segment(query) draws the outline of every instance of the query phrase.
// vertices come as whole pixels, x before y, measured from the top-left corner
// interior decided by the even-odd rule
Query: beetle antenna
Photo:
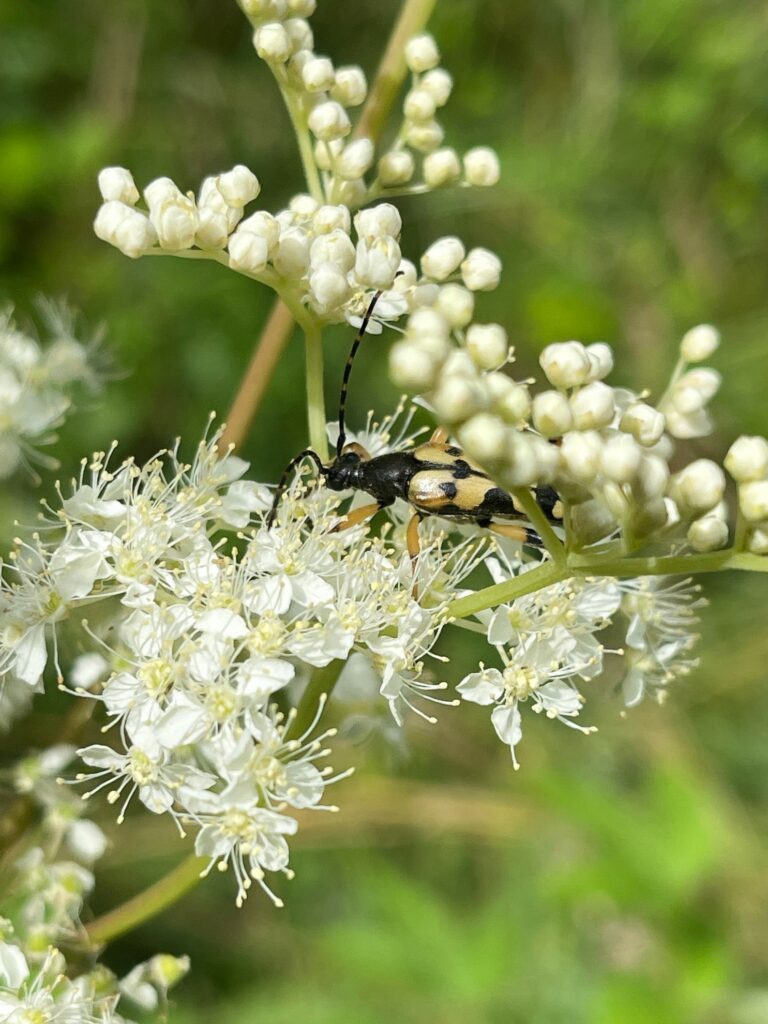
[[[339,433],[336,448],[336,455],[340,455],[346,442],[345,423],[345,415],[348,386],[353,362],[366,331],[376,305],[383,292],[383,288],[375,292],[369,304],[354,340],[344,369],[341,388],[339,411]],[[400,276],[401,272],[394,276]]]
[[[316,452],[312,449],[305,449],[297,455],[289,462],[278,481],[272,505],[266,521],[267,530],[272,528],[281,498],[288,485],[291,475],[295,469],[306,457],[314,461],[320,473],[324,475],[328,472]]]

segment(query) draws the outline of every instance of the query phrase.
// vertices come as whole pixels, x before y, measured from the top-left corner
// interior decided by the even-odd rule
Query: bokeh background
[[[227,879],[212,879],[175,908],[113,945],[106,961],[118,971],[159,949],[192,955],[193,973],[173,995],[178,1024],[302,1021],[306,1024],[646,1024],[762,1024],[768,1020],[768,727],[766,580],[735,576],[708,580],[700,668],[674,690],[665,708],[648,704],[623,717],[618,699],[595,686],[591,715],[601,731],[590,739],[541,720],[528,721],[517,774],[480,708],[445,715],[438,729],[410,726],[400,744],[380,737],[338,754],[361,766],[336,792],[343,813],[308,823],[298,839],[284,911],[256,896],[238,913]],[[659,392],[683,330],[703,320],[719,325],[725,341],[713,361],[726,380],[715,406],[720,430],[697,449],[720,457],[736,432],[768,432],[768,8],[758,0],[440,0],[432,25],[457,88],[444,119],[452,145],[492,144],[503,158],[504,182],[493,190],[446,192],[402,203],[408,256],[447,232],[499,251],[505,266],[503,287],[484,301],[483,314],[506,323],[527,374],[544,344],[568,338],[611,341],[618,351],[617,379]],[[106,163],[130,166],[140,184],[167,173],[185,188],[240,161],[257,171],[266,208],[279,209],[301,185],[291,132],[268,72],[252,52],[247,26],[234,2],[219,0],[44,0],[0,0],[0,294],[26,318],[38,293],[66,296],[91,324],[106,323],[114,374],[102,399],[91,402],[64,427],[56,452],[67,474],[83,454],[118,437],[123,452],[143,457],[178,434],[194,441],[211,409],[225,411],[265,317],[270,298],[260,287],[218,267],[174,260],[130,261],[92,236],[96,172]],[[271,479],[305,440],[301,399],[302,349],[296,337],[279,367],[245,449],[257,479]],[[183,853],[170,823],[138,816],[119,833],[99,875],[98,910],[112,906],[166,871]],[[372,70],[398,5],[394,0],[321,0],[313,21],[318,51]],[[357,368],[352,417],[392,408],[396,396],[384,379],[384,344],[373,340]],[[31,719],[3,740],[3,761],[27,743],[55,737],[60,710],[55,700],[40,701]],[[2,486],[0,513],[7,542],[13,515],[30,520],[41,491],[24,479]],[[344,329],[328,334],[329,383],[337,380],[350,338]],[[466,646],[453,655],[467,663],[475,653]]]

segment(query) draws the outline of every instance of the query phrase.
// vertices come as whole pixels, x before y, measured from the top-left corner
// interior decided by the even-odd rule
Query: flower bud
[[[421,333],[417,336],[408,335],[412,344],[421,350],[427,351],[435,361],[437,365],[442,366],[452,352],[450,340],[447,336],[439,333]]]
[[[480,412],[470,417],[458,430],[458,439],[461,445],[465,449],[482,464],[492,467],[502,460],[506,454],[508,438],[508,429],[500,418],[488,412]]]
[[[131,258],[138,258],[153,246],[157,240],[156,232],[149,219],[145,214],[119,201],[111,200],[101,206],[95,219],[94,228],[96,236],[112,245]]]
[[[410,181],[413,176],[415,169],[414,159],[409,150],[392,150],[381,157],[378,164],[378,177],[383,186],[388,187],[402,185]]]
[[[102,198],[106,201],[114,200],[132,206],[139,200],[139,193],[130,171],[121,167],[105,167],[98,173],[98,185]]]
[[[313,56],[303,64],[301,71],[302,82],[306,90],[311,93],[325,92],[331,89],[335,80],[335,75],[332,61],[326,57]]]
[[[217,184],[222,196],[229,205],[238,208],[242,208],[256,198],[260,192],[260,184],[256,176],[245,165],[237,165],[229,171],[219,175]]]
[[[721,468],[711,460],[698,458],[673,477],[671,495],[683,510],[698,515],[711,511],[721,500],[725,490],[725,477]]]
[[[348,207],[341,205],[322,205],[317,208],[312,218],[312,226],[315,234],[327,234],[337,230],[349,235],[351,228],[351,217]]]
[[[309,238],[307,232],[299,227],[288,227],[281,230],[277,249],[273,258],[273,264],[278,274],[285,277],[296,279],[303,277],[309,265]]]
[[[474,312],[474,297],[470,291],[457,284],[447,284],[441,287],[435,305],[436,309],[440,312],[453,327],[463,328],[471,322]]]
[[[337,139],[329,142],[325,142],[319,141],[315,144],[313,152],[316,164],[320,170],[327,172],[332,172],[336,158],[340,155],[344,147],[343,139]]]
[[[595,481],[600,471],[603,445],[600,435],[593,431],[569,432],[563,437],[560,449],[561,459],[567,472],[578,482],[588,485]]]
[[[280,22],[272,22],[262,25],[256,29],[253,38],[254,45],[259,57],[270,63],[278,64],[286,62],[293,52],[291,40],[286,30]]]
[[[609,375],[613,368],[614,363],[612,350],[606,343],[598,342],[590,345],[586,347],[586,351],[590,364],[590,368],[588,376],[588,380],[602,380]]]
[[[531,443],[533,439],[514,431],[509,438],[509,451],[503,473],[503,481],[510,488],[526,486],[531,486],[538,482],[540,474],[540,468],[537,457],[538,448]]]
[[[382,237],[374,239],[369,243],[360,240],[356,248],[355,274],[359,282],[367,286],[378,289],[386,289],[391,287],[401,259],[401,252],[398,244],[393,237]]]
[[[427,71],[433,68],[439,63],[440,55],[434,38],[429,33],[422,33],[409,39],[405,47],[405,57],[407,66],[412,72],[419,73]]]
[[[762,436],[740,436],[731,446],[724,461],[725,467],[734,479],[739,482],[745,482],[763,479],[768,475],[768,441]]]
[[[401,340],[392,345],[389,354],[389,371],[391,379],[396,386],[408,392],[419,393],[429,390],[434,384],[438,370],[438,364],[429,352],[419,348],[407,340]]]
[[[478,247],[470,251],[461,266],[462,277],[465,285],[473,291],[487,291],[495,289],[499,284],[502,266],[501,262],[497,255],[487,249]]]
[[[440,146],[444,138],[444,132],[440,124],[434,120],[420,122],[412,121],[407,124],[405,134],[406,142],[414,149],[422,153],[430,153]]]
[[[640,464],[637,481],[638,489],[644,499],[648,499],[661,497],[666,493],[670,476],[668,464],[662,458],[647,453],[643,453]]]
[[[332,263],[345,274],[351,270],[354,265],[356,256],[355,247],[348,235],[342,229],[337,229],[327,234],[318,236],[312,241],[310,249],[310,263],[313,268],[327,262]]]
[[[202,249],[209,250],[220,249],[226,246],[229,235],[229,224],[226,215],[207,206],[198,210],[198,223],[195,238],[195,244]]]
[[[739,505],[742,513],[749,522],[759,522],[768,520],[768,481],[764,480],[746,482],[739,487]]]
[[[267,251],[270,259],[277,249],[280,235],[280,225],[274,216],[266,211],[257,211],[241,222],[238,228],[238,232],[249,232],[263,238],[267,244]]]
[[[570,514],[570,525],[571,529],[582,545],[592,544],[608,536],[616,527],[616,520],[606,508],[602,502],[596,499],[590,500],[571,505]]]
[[[361,178],[365,175],[372,165],[374,158],[374,147],[372,141],[367,138],[361,138],[351,142],[346,146],[337,160],[336,167],[338,173],[342,178],[351,180]]]
[[[309,279],[309,289],[318,311],[322,313],[327,313],[341,306],[349,298],[350,288],[346,274],[336,263],[325,261],[313,266]]]
[[[533,423],[537,430],[546,437],[550,438],[559,437],[571,429],[572,423],[572,414],[568,399],[558,391],[544,391],[533,397]]]
[[[388,203],[381,203],[376,206],[360,211],[355,215],[354,222],[358,237],[366,241],[371,241],[377,238],[388,236],[399,238],[402,225],[401,217],[396,207]]]
[[[468,329],[466,335],[466,346],[475,364],[479,369],[492,370],[502,365],[507,359],[509,355],[509,347],[507,335],[505,330],[500,324],[480,324],[474,323]]]
[[[444,281],[456,271],[465,256],[465,248],[460,238],[449,236],[436,240],[423,254],[420,262],[422,271],[424,275],[438,281]]]
[[[494,408],[504,420],[514,426],[526,423],[530,415],[532,405],[529,391],[525,386],[511,381],[511,387],[504,394],[494,395]]]
[[[461,167],[457,153],[454,149],[448,147],[437,150],[426,156],[423,163],[423,174],[425,183],[432,188],[444,187],[457,181],[461,173]]]
[[[358,208],[365,202],[367,191],[365,183],[361,177],[356,179],[343,180],[337,181],[336,192],[336,196],[339,202],[345,205],[349,208]]]
[[[747,546],[749,551],[755,554],[762,555],[768,555],[768,527],[763,526],[752,529],[749,533],[747,539]]]
[[[599,381],[594,381],[581,388],[571,396],[570,403],[574,424],[577,430],[591,430],[607,426],[612,422],[615,412],[614,393],[612,388]]]
[[[585,382],[590,375],[591,365],[587,352],[583,345],[575,340],[567,342],[551,344],[544,349],[539,358],[540,364],[551,384],[556,387],[563,389],[575,387]]]
[[[148,205],[150,219],[156,231],[160,246],[169,251],[179,251],[190,248],[193,244],[198,225],[198,217],[194,199],[183,194],[170,178],[160,178],[150,183],[143,192]]]
[[[448,357],[441,369],[441,377],[453,376],[457,376],[476,381],[478,377],[476,368],[471,358],[466,350],[457,348],[452,348]]]
[[[642,450],[631,436],[624,434],[619,434],[610,438],[604,445],[601,457],[601,468],[606,477],[617,484],[630,483],[640,469]]]
[[[642,402],[635,402],[626,409],[620,421],[620,429],[626,433],[630,434],[642,445],[648,447],[652,446],[658,442],[664,433],[666,423],[664,415],[652,406]]]
[[[436,107],[435,101],[430,92],[417,87],[409,91],[405,98],[403,105],[403,112],[406,120],[416,122],[428,122],[434,118]]]
[[[292,17],[307,18],[312,16],[316,9],[316,0],[287,0],[287,6],[288,12]]]
[[[498,157],[494,150],[488,147],[476,147],[464,153],[463,162],[465,179],[470,185],[483,187],[492,186],[498,183],[500,176],[500,166]]]
[[[415,266],[410,260],[402,259],[398,269],[398,275],[393,285],[393,290],[403,293],[405,293],[415,285],[418,279],[418,274]]]
[[[680,347],[682,358],[688,362],[700,362],[709,358],[719,346],[720,340],[719,330],[708,324],[701,324],[691,329],[684,335]]]
[[[264,270],[268,259],[268,243],[264,237],[240,226],[229,239],[228,246],[230,257],[230,267],[249,273],[257,274]]]
[[[718,372],[710,368],[697,368],[684,374],[676,384],[672,392],[671,401],[676,411],[684,415],[694,413],[700,410],[712,399],[719,389],[722,379]]]
[[[300,223],[304,224],[312,220],[318,209],[320,204],[311,195],[304,193],[298,193],[291,198],[289,202],[289,211],[295,215],[294,223]]]
[[[290,18],[283,23],[291,44],[293,54],[300,51],[312,51],[314,44],[314,40],[312,31],[310,26],[306,19],[302,18]]]
[[[363,103],[367,95],[367,84],[365,74],[359,66],[339,67],[335,73],[334,83],[330,93],[332,99],[340,103],[345,107],[354,107]]]
[[[434,68],[423,76],[419,83],[419,88],[429,93],[432,97],[436,106],[441,107],[447,102],[450,96],[453,84],[452,76],[442,68]]]
[[[417,337],[423,334],[434,334],[448,338],[450,326],[444,316],[436,310],[428,308],[420,308],[410,315],[407,324],[407,331],[409,336]]]
[[[717,516],[707,515],[691,523],[687,535],[688,542],[695,551],[702,552],[714,551],[722,548],[727,544],[729,533],[727,523]]]
[[[466,420],[475,413],[479,411],[482,404],[482,397],[476,382],[457,375],[452,375],[441,379],[432,396],[432,403],[439,421],[448,424],[456,423]]]
[[[336,101],[330,100],[317,104],[309,114],[308,123],[311,130],[316,137],[327,142],[342,138],[350,132],[351,124],[348,116],[343,106]]]

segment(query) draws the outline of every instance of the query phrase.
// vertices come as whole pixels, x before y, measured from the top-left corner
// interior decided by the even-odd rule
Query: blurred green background
[[[213,879],[179,906],[112,946],[106,960],[119,971],[159,949],[192,954],[193,973],[174,995],[173,1019],[183,1024],[300,1021],[309,1024],[641,1024],[758,1024],[768,1021],[768,732],[766,582],[743,577],[709,579],[699,669],[675,689],[666,707],[644,706],[623,718],[617,699],[594,686],[590,718],[601,730],[589,739],[545,721],[528,721],[517,775],[480,708],[445,714],[438,729],[409,727],[405,751],[374,742],[340,750],[336,761],[359,764],[358,775],[335,791],[343,814],[307,822],[295,847],[295,879],[279,912],[257,895],[238,913],[227,879]],[[500,252],[505,266],[503,287],[483,300],[482,316],[507,324],[524,374],[533,373],[541,346],[570,337],[616,344],[619,380],[659,392],[683,330],[702,320],[718,324],[725,339],[713,362],[726,378],[715,407],[721,429],[697,449],[720,457],[736,432],[768,432],[768,8],[757,0],[440,0],[432,25],[457,88],[444,117],[451,145],[493,144],[502,158],[504,182],[493,190],[446,192],[403,203],[406,254],[414,258],[432,238],[451,232]],[[270,302],[264,290],[218,267],[174,260],[130,261],[92,236],[96,172],[106,163],[130,166],[139,184],[166,173],[184,188],[242,161],[263,181],[262,204],[277,211],[301,185],[290,130],[269,74],[253,54],[247,26],[234,2],[219,0],[0,0],[0,298],[14,301],[23,320],[37,293],[66,296],[92,324],[104,321],[116,371],[105,397],[69,420],[55,452],[68,473],[82,454],[117,437],[123,452],[143,457],[176,435],[198,438],[210,409],[226,410]],[[270,479],[305,440],[299,387],[303,354],[297,337],[284,356],[246,447],[255,478]],[[113,905],[166,871],[183,852],[170,823],[137,818],[123,829],[101,871],[97,910]],[[372,69],[398,6],[393,0],[321,0],[313,22],[318,52]],[[397,397],[384,381],[384,346],[372,343],[361,360],[352,397],[353,422],[371,406],[385,413]],[[5,745],[8,752],[55,734],[57,706],[44,702]],[[0,512],[29,518],[40,492],[24,480],[3,485]],[[329,382],[336,381],[350,338],[343,329],[328,335]]]

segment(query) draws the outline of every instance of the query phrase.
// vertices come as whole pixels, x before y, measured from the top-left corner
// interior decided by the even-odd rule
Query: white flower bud
[[[648,447],[655,445],[661,438],[664,432],[666,423],[664,415],[652,406],[642,402],[635,402],[626,409],[620,421],[620,429],[626,433],[630,434],[642,445]]]
[[[338,174],[345,179],[355,179],[362,178],[372,166],[374,158],[374,146],[371,140],[367,138],[361,138],[351,142],[346,146],[337,160],[336,167]]]
[[[467,326],[472,320],[474,313],[474,297],[470,291],[457,284],[447,284],[441,287],[435,304],[436,309],[444,316],[453,327],[461,328]]]
[[[198,222],[198,217],[194,199],[182,193],[170,178],[160,178],[149,184],[144,191],[149,211],[150,219],[156,231],[161,247],[169,251],[179,251],[190,248],[194,243]]]
[[[452,236],[447,236],[434,242],[422,255],[420,263],[423,274],[437,281],[444,281],[456,271],[465,256],[465,247],[459,238]]]
[[[572,394],[570,404],[575,427],[579,430],[591,430],[607,426],[612,422],[615,411],[614,393],[613,389],[600,381],[593,381]]]
[[[666,500],[662,498],[657,498],[646,502],[639,509],[635,509],[634,528],[638,535],[648,535],[667,525],[669,520],[669,511]]]
[[[511,382],[512,386],[504,394],[494,395],[494,409],[511,425],[517,426],[527,422],[531,412],[531,398],[528,389],[523,385]],[[487,377],[486,382],[491,383]]]
[[[291,198],[289,202],[289,209],[295,216],[298,221],[305,223],[311,221],[314,217],[320,205],[317,200],[310,195],[305,193],[298,193]]]
[[[691,546],[695,551],[702,552],[714,551],[722,548],[727,544],[729,533],[727,524],[719,517],[712,515],[707,515],[691,523],[687,535],[688,540]]]
[[[476,324],[469,326],[466,335],[466,346],[475,364],[479,369],[492,370],[502,365],[507,359],[509,355],[509,345],[506,331],[501,325],[493,323],[489,324]]]
[[[409,334],[408,336],[412,345],[420,349],[428,352],[434,360],[441,368],[452,352],[451,342],[447,336],[439,333],[422,333],[416,336]]]
[[[480,412],[471,417],[458,429],[458,439],[463,448],[467,451],[483,465],[494,466],[505,456],[508,445],[508,429],[499,417],[487,412]]]
[[[540,475],[540,468],[537,456],[539,449],[532,443],[530,439],[514,430],[509,437],[510,446],[507,459],[503,473],[504,483],[509,487],[531,486],[538,482]]]
[[[497,255],[487,249],[478,247],[470,251],[461,266],[462,277],[465,285],[473,291],[487,291],[495,289],[499,284],[502,266],[501,262]]]
[[[563,438],[560,448],[561,458],[567,472],[579,483],[589,484],[595,481],[600,471],[603,443],[600,435],[593,431],[567,433]]]
[[[243,165],[237,165],[229,171],[218,176],[218,188],[227,203],[232,207],[241,208],[251,202],[259,195],[261,188],[256,175]]]
[[[278,245],[272,261],[278,274],[295,280],[303,277],[307,270],[309,263],[309,251],[310,243],[308,233],[299,227],[288,227],[281,230]]]
[[[540,364],[551,384],[558,388],[565,389],[577,386],[585,382],[590,376],[591,364],[586,350],[582,344],[576,341],[551,344],[544,349],[539,358]]]
[[[350,132],[351,124],[348,116],[343,106],[336,101],[330,100],[317,104],[309,114],[308,123],[311,130],[316,137],[326,142],[342,138]]]
[[[709,459],[699,459],[689,464],[672,479],[671,495],[681,508],[696,515],[709,512],[722,500],[725,489],[725,477],[721,467]]]
[[[114,200],[132,206],[139,200],[139,193],[130,170],[120,167],[105,167],[98,173],[98,185],[102,198],[106,201]]]
[[[436,103],[430,92],[417,88],[408,91],[403,104],[403,112],[406,120],[416,122],[427,122],[433,119],[436,109]]]
[[[629,483],[637,475],[641,462],[642,450],[635,440],[630,435],[620,434],[612,437],[604,444],[601,457],[601,468],[606,477],[617,484]]]
[[[759,522],[768,520],[768,481],[764,480],[746,482],[739,487],[739,506],[745,518],[751,522]]]
[[[359,282],[370,287],[378,289],[386,289],[391,287],[401,259],[401,252],[398,244],[393,237],[382,237],[373,239],[370,243],[360,240],[356,248],[355,274]]]
[[[260,26],[254,33],[253,40],[254,46],[259,56],[264,60],[270,63],[285,63],[294,51],[289,34],[280,22],[272,22]]]
[[[482,403],[482,394],[476,382],[457,375],[442,376],[431,398],[431,401],[439,421],[448,424],[462,422],[480,410]]]
[[[312,218],[312,226],[315,234],[325,234],[340,230],[349,235],[351,228],[351,217],[348,207],[341,205],[322,205],[317,208]]]
[[[407,123],[405,134],[406,142],[414,149],[422,153],[430,153],[440,146],[444,138],[444,131],[441,125],[435,120],[422,121],[424,122],[411,121]]]
[[[314,44],[313,34],[309,23],[303,18],[292,18],[287,20],[283,23],[291,44],[293,54],[300,51],[312,51]]]
[[[244,12],[250,18],[262,20],[266,18],[277,19],[284,17],[287,12],[286,0],[241,0],[241,4]]]
[[[527,442],[534,454],[538,467],[537,483],[549,483],[554,481],[559,467],[560,457],[558,447],[536,434],[526,436]]]
[[[456,376],[476,381],[478,376],[474,363],[466,350],[452,347],[449,356],[441,369],[441,378],[452,376]]]
[[[198,224],[194,242],[202,249],[211,250],[225,248],[229,234],[229,224],[226,214],[216,211],[208,206],[198,210]]]
[[[331,98],[346,107],[354,107],[363,103],[367,95],[367,83],[365,74],[359,66],[347,66],[336,69],[334,84],[331,90]]]
[[[415,169],[415,161],[409,150],[393,150],[384,154],[380,159],[378,165],[378,176],[382,186],[389,187],[405,184],[412,179]]]
[[[266,211],[258,211],[241,222],[238,228],[238,232],[249,232],[261,237],[266,241],[268,254],[271,259],[277,248],[280,235],[280,225],[274,216]]]
[[[597,342],[586,347],[586,352],[590,362],[590,370],[588,376],[588,380],[602,380],[609,375],[613,368],[614,363],[613,354],[610,346],[602,342]]]
[[[96,236],[112,245],[131,258],[138,258],[153,246],[157,240],[156,232],[149,219],[145,214],[117,200],[111,200],[101,206],[95,219],[94,228]]]
[[[428,390],[434,385],[438,370],[438,364],[429,352],[419,348],[407,340],[402,340],[395,343],[391,348],[389,354],[389,370],[391,379],[396,386],[408,392],[420,393]]]
[[[442,336],[447,339],[450,331],[450,326],[445,317],[436,310],[428,308],[421,308],[414,311],[409,317],[407,324],[408,336],[417,337],[423,334],[432,334]]]
[[[452,76],[442,68],[436,68],[424,74],[419,83],[419,88],[429,93],[434,101],[437,107],[443,106],[448,100],[450,96],[453,84]]]
[[[572,428],[572,415],[570,406],[567,398],[558,391],[545,391],[536,395],[533,400],[533,423],[537,430],[546,437],[560,437]]]
[[[337,229],[327,234],[318,236],[312,241],[310,249],[310,261],[312,268],[328,262],[332,263],[345,274],[351,270],[354,265],[356,256],[355,247],[348,235],[342,229]]]
[[[287,9],[289,14],[294,17],[303,18],[310,18],[316,9],[316,0],[287,0]]]
[[[418,279],[418,273],[415,266],[412,261],[406,259],[402,259],[398,269],[398,275],[394,283],[393,288],[397,292],[405,293],[415,285]]]
[[[396,207],[388,203],[381,203],[374,207],[359,211],[355,216],[354,223],[359,238],[368,241],[389,236],[397,239],[400,235],[402,224],[400,215]]]
[[[768,441],[762,436],[740,436],[731,446],[724,460],[725,467],[734,479],[739,482],[745,482],[763,479],[768,475]]]
[[[665,495],[668,486],[670,474],[667,462],[658,456],[643,452],[638,472],[637,483],[639,491],[645,499],[659,498]]]
[[[463,162],[465,179],[470,185],[482,187],[492,186],[498,183],[500,176],[500,166],[498,157],[494,150],[488,147],[476,147],[464,153]]]
[[[328,142],[317,141],[313,151],[316,164],[321,171],[332,172],[334,167],[335,160],[341,153],[344,147],[343,139],[338,139]]]
[[[228,246],[231,267],[248,273],[258,274],[265,269],[269,254],[267,240],[263,237],[240,226],[229,239]]]
[[[423,163],[423,175],[425,183],[432,188],[444,187],[457,181],[461,173],[461,168],[458,156],[455,150],[451,148],[442,148],[426,156]]]
[[[698,412],[712,399],[719,389],[722,381],[721,375],[716,371],[710,368],[697,368],[684,374],[676,384],[673,390],[671,398],[675,410],[684,415]]]
[[[719,346],[720,340],[720,332],[710,324],[701,324],[689,330],[684,336],[681,342],[680,349],[683,359],[689,362],[700,362],[709,358]]]
[[[748,533],[747,546],[749,551],[755,554],[762,555],[768,555],[768,527],[756,527]]]
[[[405,47],[405,57],[408,68],[413,72],[418,73],[428,71],[433,68],[439,63],[440,55],[434,38],[429,33],[423,33],[409,39]]]
[[[315,304],[319,312],[327,313],[343,305],[349,297],[351,291],[346,274],[338,265],[332,262],[321,262],[313,267],[309,279],[309,288]]]
[[[313,56],[303,64],[301,71],[302,82],[306,90],[312,93],[329,91],[332,87],[335,80],[334,68],[331,60],[326,57]]]
[[[336,198],[349,208],[358,208],[365,202],[367,194],[367,190],[364,179],[360,178],[351,180],[339,180],[336,185]]]
[[[413,289],[410,302],[411,308],[428,307],[433,306],[437,300],[440,286],[434,282],[422,282],[416,284]]]
[[[572,505],[570,511],[570,527],[574,534],[583,545],[593,544],[609,535],[616,527],[616,521],[602,502],[596,499],[592,499]]]

